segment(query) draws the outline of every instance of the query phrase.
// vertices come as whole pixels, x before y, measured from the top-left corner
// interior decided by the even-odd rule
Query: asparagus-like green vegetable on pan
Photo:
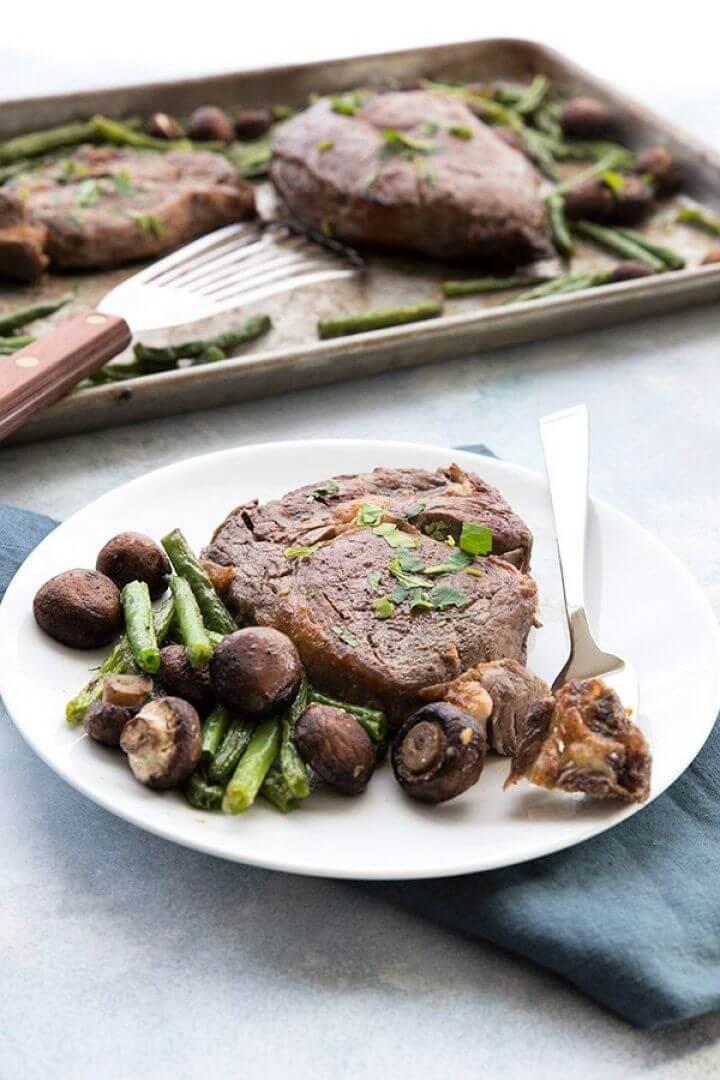
[[[170,588],[175,601],[175,615],[190,663],[195,669],[207,665],[213,653],[213,647],[204,626],[202,614],[194,594],[187,579],[174,574],[170,579]]]
[[[685,259],[673,250],[652,241],[643,234],[633,229],[616,227],[615,231],[628,240],[638,245],[663,262],[669,270],[682,270],[686,265]]]
[[[448,298],[455,298],[490,293],[518,288],[527,288],[540,283],[546,279],[542,277],[529,275],[515,275],[507,277],[499,277],[489,276],[480,278],[463,280],[451,280],[443,282],[441,286],[444,295]]]
[[[148,586],[145,581],[133,581],[124,586],[121,592],[122,605],[125,618],[126,634],[133,655],[140,669],[149,674],[156,674],[160,667],[160,653],[154,628],[152,608]]]
[[[159,138],[138,130],[125,123],[99,115],[95,115],[90,119],[91,138],[121,146],[127,146],[167,151],[176,149],[181,150],[191,150],[195,147],[190,139],[169,139]],[[221,149],[224,144],[207,142],[199,145],[204,149]]]
[[[562,255],[569,257],[573,254],[574,248],[573,242],[565,214],[564,197],[557,191],[550,194],[546,200],[549,222],[554,243],[557,249]]]
[[[667,270],[666,263],[646,247],[630,239],[617,229],[610,228],[586,221],[575,222],[573,228],[576,233],[585,239],[589,240],[619,255],[623,258],[642,262],[658,273]]]
[[[225,791],[222,806],[224,812],[233,814],[242,812],[250,807],[254,801],[279,750],[281,738],[279,721],[275,720],[267,720],[256,727],[246,751],[241,758]]]
[[[94,140],[95,131],[93,121],[87,122],[72,123],[13,137],[0,143],[0,164],[9,164],[23,159],[36,157],[54,150]]]
[[[164,537],[161,542],[167,553],[177,573],[188,581],[198,603],[206,628],[226,635],[237,630],[237,625],[220,598],[208,576],[182,533],[179,529],[175,529]]]
[[[442,304],[426,301],[411,306],[364,311],[318,321],[318,334],[321,339],[326,339],[381,329],[428,319],[442,315]]]
[[[607,272],[599,273],[579,273],[563,275],[558,277],[514,298],[510,302],[521,302],[530,301],[556,295],[583,290],[608,283],[611,275]]]
[[[545,76],[541,75],[537,75],[523,93],[517,100],[515,104],[515,108],[518,113],[523,116],[530,116],[536,112],[546,99],[550,91],[551,87],[550,80]]]
[[[699,207],[689,206],[685,206],[680,209],[677,216],[677,222],[695,225],[715,236],[720,236],[720,216],[716,216],[705,210]]]
[[[0,338],[0,356],[9,355],[33,343],[36,339],[31,336],[19,336],[17,337]]]
[[[211,338],[192,340],[174,346],[152,347],[137,343],[134,347],[134,355],[139,364],[146,370],[163,370],[181,359],[201,357],[213,348],[221,349],[224,354],[267,333],[272,327],[272,320],[267,315],[253,316],[236,330],[219,334]]]
[[[52,315],[69,302],[71,297],[66,295],[56,300],[33,305],[0,315],[0,336],[6,336],[34,321]]]

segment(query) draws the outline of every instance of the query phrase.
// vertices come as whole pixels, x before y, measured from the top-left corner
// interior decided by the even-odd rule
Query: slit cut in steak
[[[41,164],[31,173],[21,174],[5,185],[3,192],[21,192],[27,217],[34,227],[47,230],[45,250],[54,268],[106,268],[156,256],[220,227],[252,216],[255,210],[253,189],[224,158],[216,153],[183,151],[157,152],[115,148],[84,146],[65,159]]]
[[[473,114],[461,101],[428,90],[369,95],[354,115],[339,115],[330,99],[323,99],[279,127],[274,142],[270,175],[291,211],[312,228],[330,230],[336,238],[353,244],[415,252],[442,259],[472,259],[478,265],[511,268],[551,253],[539,176],[528,160]]]
[[[296,490],[261,507],[255,501],[236,508],[216,531],[203,557],[236,569],[226,602],[239,622],[273,626],[287,633],[297,646],[311,682],[320,689],[350,701],[382,707],[396,723],[420,703],[423,687],[448,682],[479,662],[502,658],[525,660],[527,638],[536,614],[537,592],[534,580],[500,555],[511,551],[524,569],[530,564],[531,533],[492,486],[455,466],[435,471],[381,468],[364,475],[342,476]],[[473,575],[461,570],[432,578],[430,585],[444,584],[462,592],[463,602],[444,610],[410,610],[408,602],[396,604],[392,618],[378,618],[375,609],[378,598],[391,593],[398,583],[389,568],[398,553],[383,536],[358,523],[358,510],[369,505],[382,510],[385,523],[394,523],[412,545],[412,554],[426,567],[443,562],[453,549],[441,539],[421,531],[442,523],[445,532],[459,535],[463,520],[493,527],[496,553],[475,562]]]

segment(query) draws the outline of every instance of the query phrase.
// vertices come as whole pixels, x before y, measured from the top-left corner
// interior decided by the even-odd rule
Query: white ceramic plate
[[[33,593],[49,576],[74,566],[93,566],[98,549],[113,534],[130,528],[158,537],[178,525],[198,549],[233,505],[257,495],[263,501],[305,483],[381,465],[435,468],[454,460],[495,484],[535,534],[534,572],[540,587],[542,630],[532,633],[528,665],[549,680],[565,659],[567,646],[549,500],[544,478],[516,466],[458,451],[412,444],[351,440],[321,440],[249,446],[192,459],[149,474],[107,494],[65,522],[41,543],[17,573],[0,608],[0,639],[3,643],[2,696],[20,732],[50,767],[94,801],[134,824],[184,845],[233,860],[299,873],[362,879],[403,879],[455,875],[513,864],[568,847],[616,825],[637,810],[534,789],[524,783],[502,792],[508,762],[491,758],[478,784],[461,798],[439,807],[425,807],[404,797],[386,766],[377,773],[364,796],[352,799],[317,791],[301,809],[285,817],[262,801],[238,818],[195,811],[176,793],[154,794],[135,782],[120,753],[109,751],[64,724],[63,709],[101,655],[74,652],[54,643],[37,629],[32,616]],[[587,579],[591,620],[603,647],[633,660],[640,678],[640,721],[654,754],[652,797],[657,797],[690,763],[709,734],[720,702],[720,634],[710,607],[687,571],[666,548],[626,517],[603,503],[593,503],[590,510]]]

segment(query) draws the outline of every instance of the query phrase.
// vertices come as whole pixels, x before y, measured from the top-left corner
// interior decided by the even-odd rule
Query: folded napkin
[[[720,734],[717,727],[693,764],[666,793],[638,814],[610,831],[577,847],[515,867],[455,878],[362,886],[376,894],[406,906],[470,937],[492,942],[552,970],[635,1025],[648,1029],[672,1025],[720,1007]],[[21,561],[56,524],[50,518],[0,505],[0,597]],[[487,453],[483,446],[465,448]]]

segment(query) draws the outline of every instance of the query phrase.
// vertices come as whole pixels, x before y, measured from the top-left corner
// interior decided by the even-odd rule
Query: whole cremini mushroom
[[[150,702],[124,724],[120,738],[121,749],[127,754],[129,765],[136,779],[148,787],[159,790],[176,787],[188,779],[198,764],[202,750],[202,729],[197,711],[187,702],[175,697],[163,697]]]
[[[243,109],[235,115],[234,123],[235,135],[240,140],[252,140],[262,136],[268,132],[272,124],[272,116],[270,110],[265,108]]]
[[[486,749],[484,726],[463,710],[445,702],[436,702],[422,707],[408,718],[397,733],[391,752],[391,760],[396,779],[409,796],[424,802],[437,803],[449,800],[461,794],[477,782],[484,766]]]
[[[212,709],[214,697],[207,668],[195,668],[191,665],[185,647],[178,644],[164,646],[160,652],[160,668],[158,674],[159,682],[167,694],[179,697],[189,702],[197,710],[200,715],[204,715]]]
[[[615,188],[611,187],[603,177],[591,177],[571,188],[565,196],[565,212],[569,220],[586,220],[599,223],[613,223],[630,225],[639,222],[654,206],[654,193],[652,187],[638,176],[623,176],[618,178],[618,183]]]
[[[35,620],[44,631],[56,640],[70,647],[80,649],[93,649],[106,645],[120,632],[122,625],[122,610],[119,591],[113,581],[97,570],[73,569],[57,575],[45,583],[38,591],[34,599],[33,608]]]
[[[633,260],[624,260],[617,263],[610,272],[609,282],[613,283],[617,283],[654,276],[655,272],[651,267],[641,262]]]
[[[560,111],[559,122],[564,135],[586,138],[592,138],[606,132],[611,123],[611,116],[609,108],[602,102],[595,98],[587,96],[576,96],[565,102]]]
[[[96,741],[109,746],[118,747],[124,725],[133,717],[138,710],[129,707],[113,704],[102,700],[93,703],[86,712],[83,718],[83,726],[88,735]]]
[[[659,196],[669,195],[675,192],[682,186],[682,176],[668,147],[660,145],[645,149],[638,155],[635,162],[634,170],[639,176],[649,178]]]
[[[298,720],[295,733],[297,746],[302,758],[324,781],[344,794],[358,794],[365,790],[374,770],[376,762],[375,748],[367,733],[353,716],[337,707],[315,703],[310,705]]]
[[[260,719],[275,715],[289,705],[297,693],[302,675],[302,667],[297,648],[288,636],[271,627],[247,627],[226,636],[217,646],[210,662],[210,679],[217,698],[230,709],[239,711],[251,719]]]
[[[96,569],[111,579],[120,590],[131,581],[143,581],[147,584],[152,599],[157,599],[166,590],[166,578],[171,572],[171,565],[165,552],[154,540],[145,534],[134,532],[123,532],[110,539],[99,552],[96,562]]]
[[[227,114],[217,106],[200,106],[191,115],[188,126],[188,134],[192,139],[200,141],[217,141],[230,144],[234,138],[234,127]]]

